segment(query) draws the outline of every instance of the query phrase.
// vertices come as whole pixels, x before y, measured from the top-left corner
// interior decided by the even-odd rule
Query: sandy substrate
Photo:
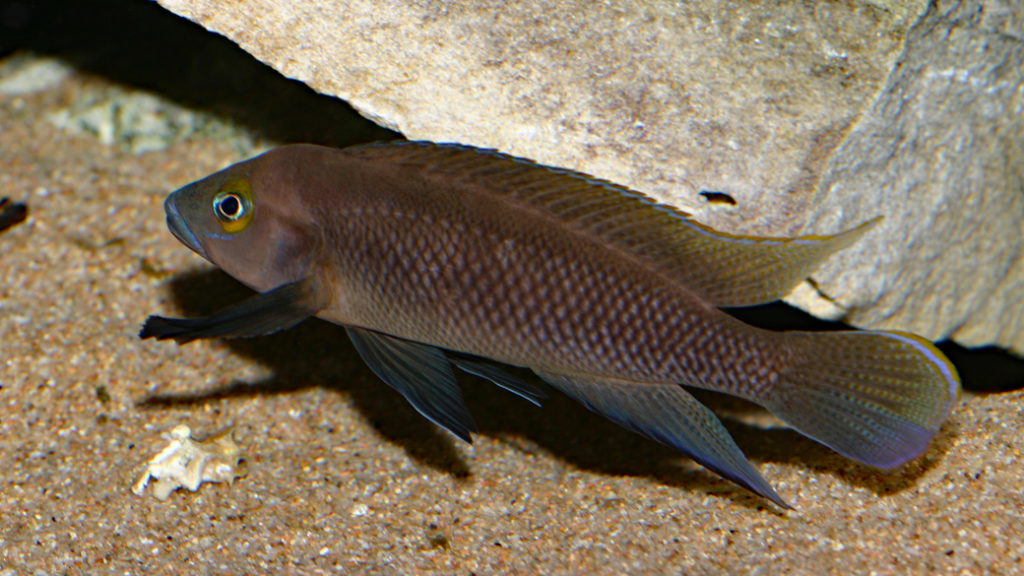
[[[147,314],[194,315],[210,312],[246,296],[248,292],[180,245],[165,229],[162,202],[167,192],[245,156],[260,145],[260,138],[188,136],[162,150],[134,154],[124,143],[76,133],[48,119],[88,95],[111,88],[104,78],[76,72],[42,91],[0,97],[0,194],[29,204],[30,218],[0,236],[0,574],[314,574],[343,572],[398,574],[828,574],[1008,574],[1024,572],[1024,515],[1021,407],[1024,393],[967,394],[925,459],[887,476],[844,460],[743,405],[710,399],[753,462],[796,509],[786,512],[717,478],[671,451],[625,432],[555,393],[542,410],[478,380],[464,379],[470,408],[482,429],[470,447],[424,421],[364,367],[339,328],[315,320],[280,335],[245,341],[206,341],[185,346],[136,338]],[[179,489],[165,502],[131,493],[132,484],[177,424],[187,424],[201,436],[230,427],[246,455],[248,475],[231,484],[204,484],[194,493]]]

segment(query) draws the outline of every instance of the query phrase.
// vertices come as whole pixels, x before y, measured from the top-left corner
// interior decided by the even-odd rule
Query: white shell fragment
[[[165,436],[171,443],[150,461],[145,471],[131,489],[135,494],[142,495],[151,478],[155,479],[153,496],[162,501],[167,499],[172,492],[182,486],[195,493],[203,482],[223,482],[232,483],[234,479],[245,475],[244,467],[241,462],[243,457],[242,451],[232,438],[232,429],[226,429],[204,440],[193,440],[191,429],[186,425],[178,425]]]

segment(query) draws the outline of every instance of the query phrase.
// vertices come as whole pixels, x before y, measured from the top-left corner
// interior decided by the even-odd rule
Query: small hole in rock
[[[707,191],[702,191],[698,194],[706,199],[708,203],[717,204],[721,204],[733,206],[737,206],[737,201],[731,196],[723,192]]]

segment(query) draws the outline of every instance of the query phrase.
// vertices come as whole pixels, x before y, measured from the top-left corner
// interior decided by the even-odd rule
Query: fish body
[[[872,223],[833,237],[757,238],[720,233],[628,189],[576,173],[474,148],[411,142],[334,149],[305,145],[284,147],[230,167],[172,193],[165,202],[170,230],[187,246],[261,294],[210,318],[187,320],[151,317],[142,335],[183,340],[217,336],[250,336],[280,330],[313,315],[344,326],[370,367],[428,418],[467,440],[474,427],[453,376],[452,366],[488,379],[538,404],[544,394],[500,369],[502,364],[529,368],[553,386],[627,428],[673,446],[714,471],[784,506],[781,498],[746,459],[714,415],[680,385],[715,390],[760,403],[805,434],[858,461],[887,469],[920,456],[951,410],[960,390],[956,372],[946,358],[924,339],[900,332],[773,332],[751,327],[722,312],[719,307],[752,305],[780,298],[827,256],[857,240]]]
[[[333,270],[332,304],[317,314],[326,320],[381,332],[514,365],[554,372],[581,372],[645,382],[682,382],[736,392],[744,383],[736,376],[757,372],[761,367],[746,366],[738,370],[727,363],[709,362],[716,334],[727,334],[738,350],[730,361],[765,363],[774,361],[766,345],[771,333],[756,334],[644,261],[618,249],[595,249],[592,239],[554,223],[526,205],[504,200],[467,184],[445,183],[445,172],[397,172],[389,162],[374,163],[371,158],[348,157],[333,169],[340,173],[364,172],[374,185],[331,197],[329,230],[322,243],[345,250],[325,250],[319,268]],[[326,154],[325,164],[334,150],[309,151]],[[719,332],[709,328],[716,325],[729,325]],[[274,287],[254,285],[257,290]]]

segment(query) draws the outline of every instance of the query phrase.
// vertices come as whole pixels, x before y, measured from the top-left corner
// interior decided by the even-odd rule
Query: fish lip
[[[169,230],[179,241],[204,258],[209,259],[194,233],[189,228],[185,222],[174,200],[174,195],[170,195],[165,202],[165,211],[167,215],[167,225]]]

